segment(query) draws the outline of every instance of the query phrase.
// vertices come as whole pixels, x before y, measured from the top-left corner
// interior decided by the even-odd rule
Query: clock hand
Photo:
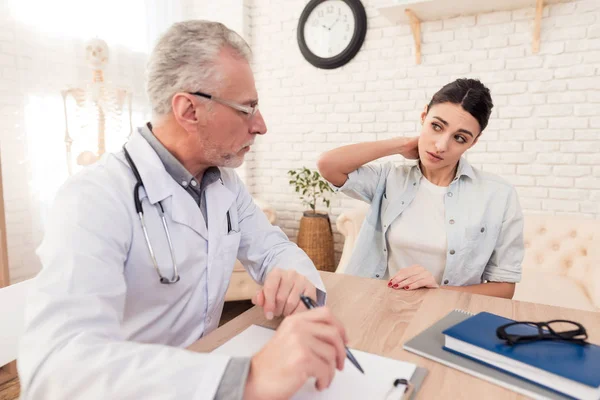
[[[331,30],[333,27],[334,26],[335,26],[337,22],[338,22],[340,18],[338,17],[335,22],[331,25],[332,26],[327,29]]]

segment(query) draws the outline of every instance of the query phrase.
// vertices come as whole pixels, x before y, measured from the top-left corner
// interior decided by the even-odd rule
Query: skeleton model
[[[106,151],[107,141],[110,149],[123,143],[132,132],[132,93],[125,88],[116,88],[105,82],[103,71],[108,63],[109,52],[107,44],[102,39],[94,39],[86,44],[86,59],[93,72],[93,80],[83,88],[72,88],[62,91],[65,117],[65,139],[67,163],[69,175],[73,173],[73,161],[82,166],[92,164]],[[123,122],[124,117],[128,117],[128,121]],[[74,161],[73,154],[77,154]],[[124,108],[127,114],[124,116]]]

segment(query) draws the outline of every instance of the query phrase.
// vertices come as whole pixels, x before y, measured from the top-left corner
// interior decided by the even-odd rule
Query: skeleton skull
[[[98,38],[95,38],[86,43],[86,60],[89,66],[95,70],[101,70],[105,68],[108,63],[109,51],[106,42]]]

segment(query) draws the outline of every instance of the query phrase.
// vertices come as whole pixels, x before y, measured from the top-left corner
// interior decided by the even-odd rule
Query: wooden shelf
[[[536,6],[536,0],[427,0],[395,0],[389,4],[379,8],[380,13],[394,23],[410,21],[404,10],[408,8],[422,21],[428,21],[446,19],[464,15],[471,15],[497,11],[505,11]]]
[[[532,45],[532,53],[538,53],[540,45],[540,39],[541,21],[544,4],[544,0],[429,0],[394,0],[389,4],[378,8],[380,14],[393,23],[406,23],[410,24],[415,43],[416,64],[421,64],[421,54],[420,50],[421,36],[420,22],[440,20],[461,16],[472,15],[497,11],[507,11],[531,7],[536,7]]]

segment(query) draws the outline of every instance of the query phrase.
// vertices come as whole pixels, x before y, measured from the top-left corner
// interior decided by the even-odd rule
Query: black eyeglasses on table
[[[567,320],[553,320],[545,322],[531,322],[525,321],[508,323],[497,328],[496,333],[498,338],[504,340],[510,345],[533,342],[543,340],[564,341],[583,345],[587,345],[586,339],[588,338],[587,331],[580,323]],[[533,333],[531,328],[537,329],[537,333]]]

